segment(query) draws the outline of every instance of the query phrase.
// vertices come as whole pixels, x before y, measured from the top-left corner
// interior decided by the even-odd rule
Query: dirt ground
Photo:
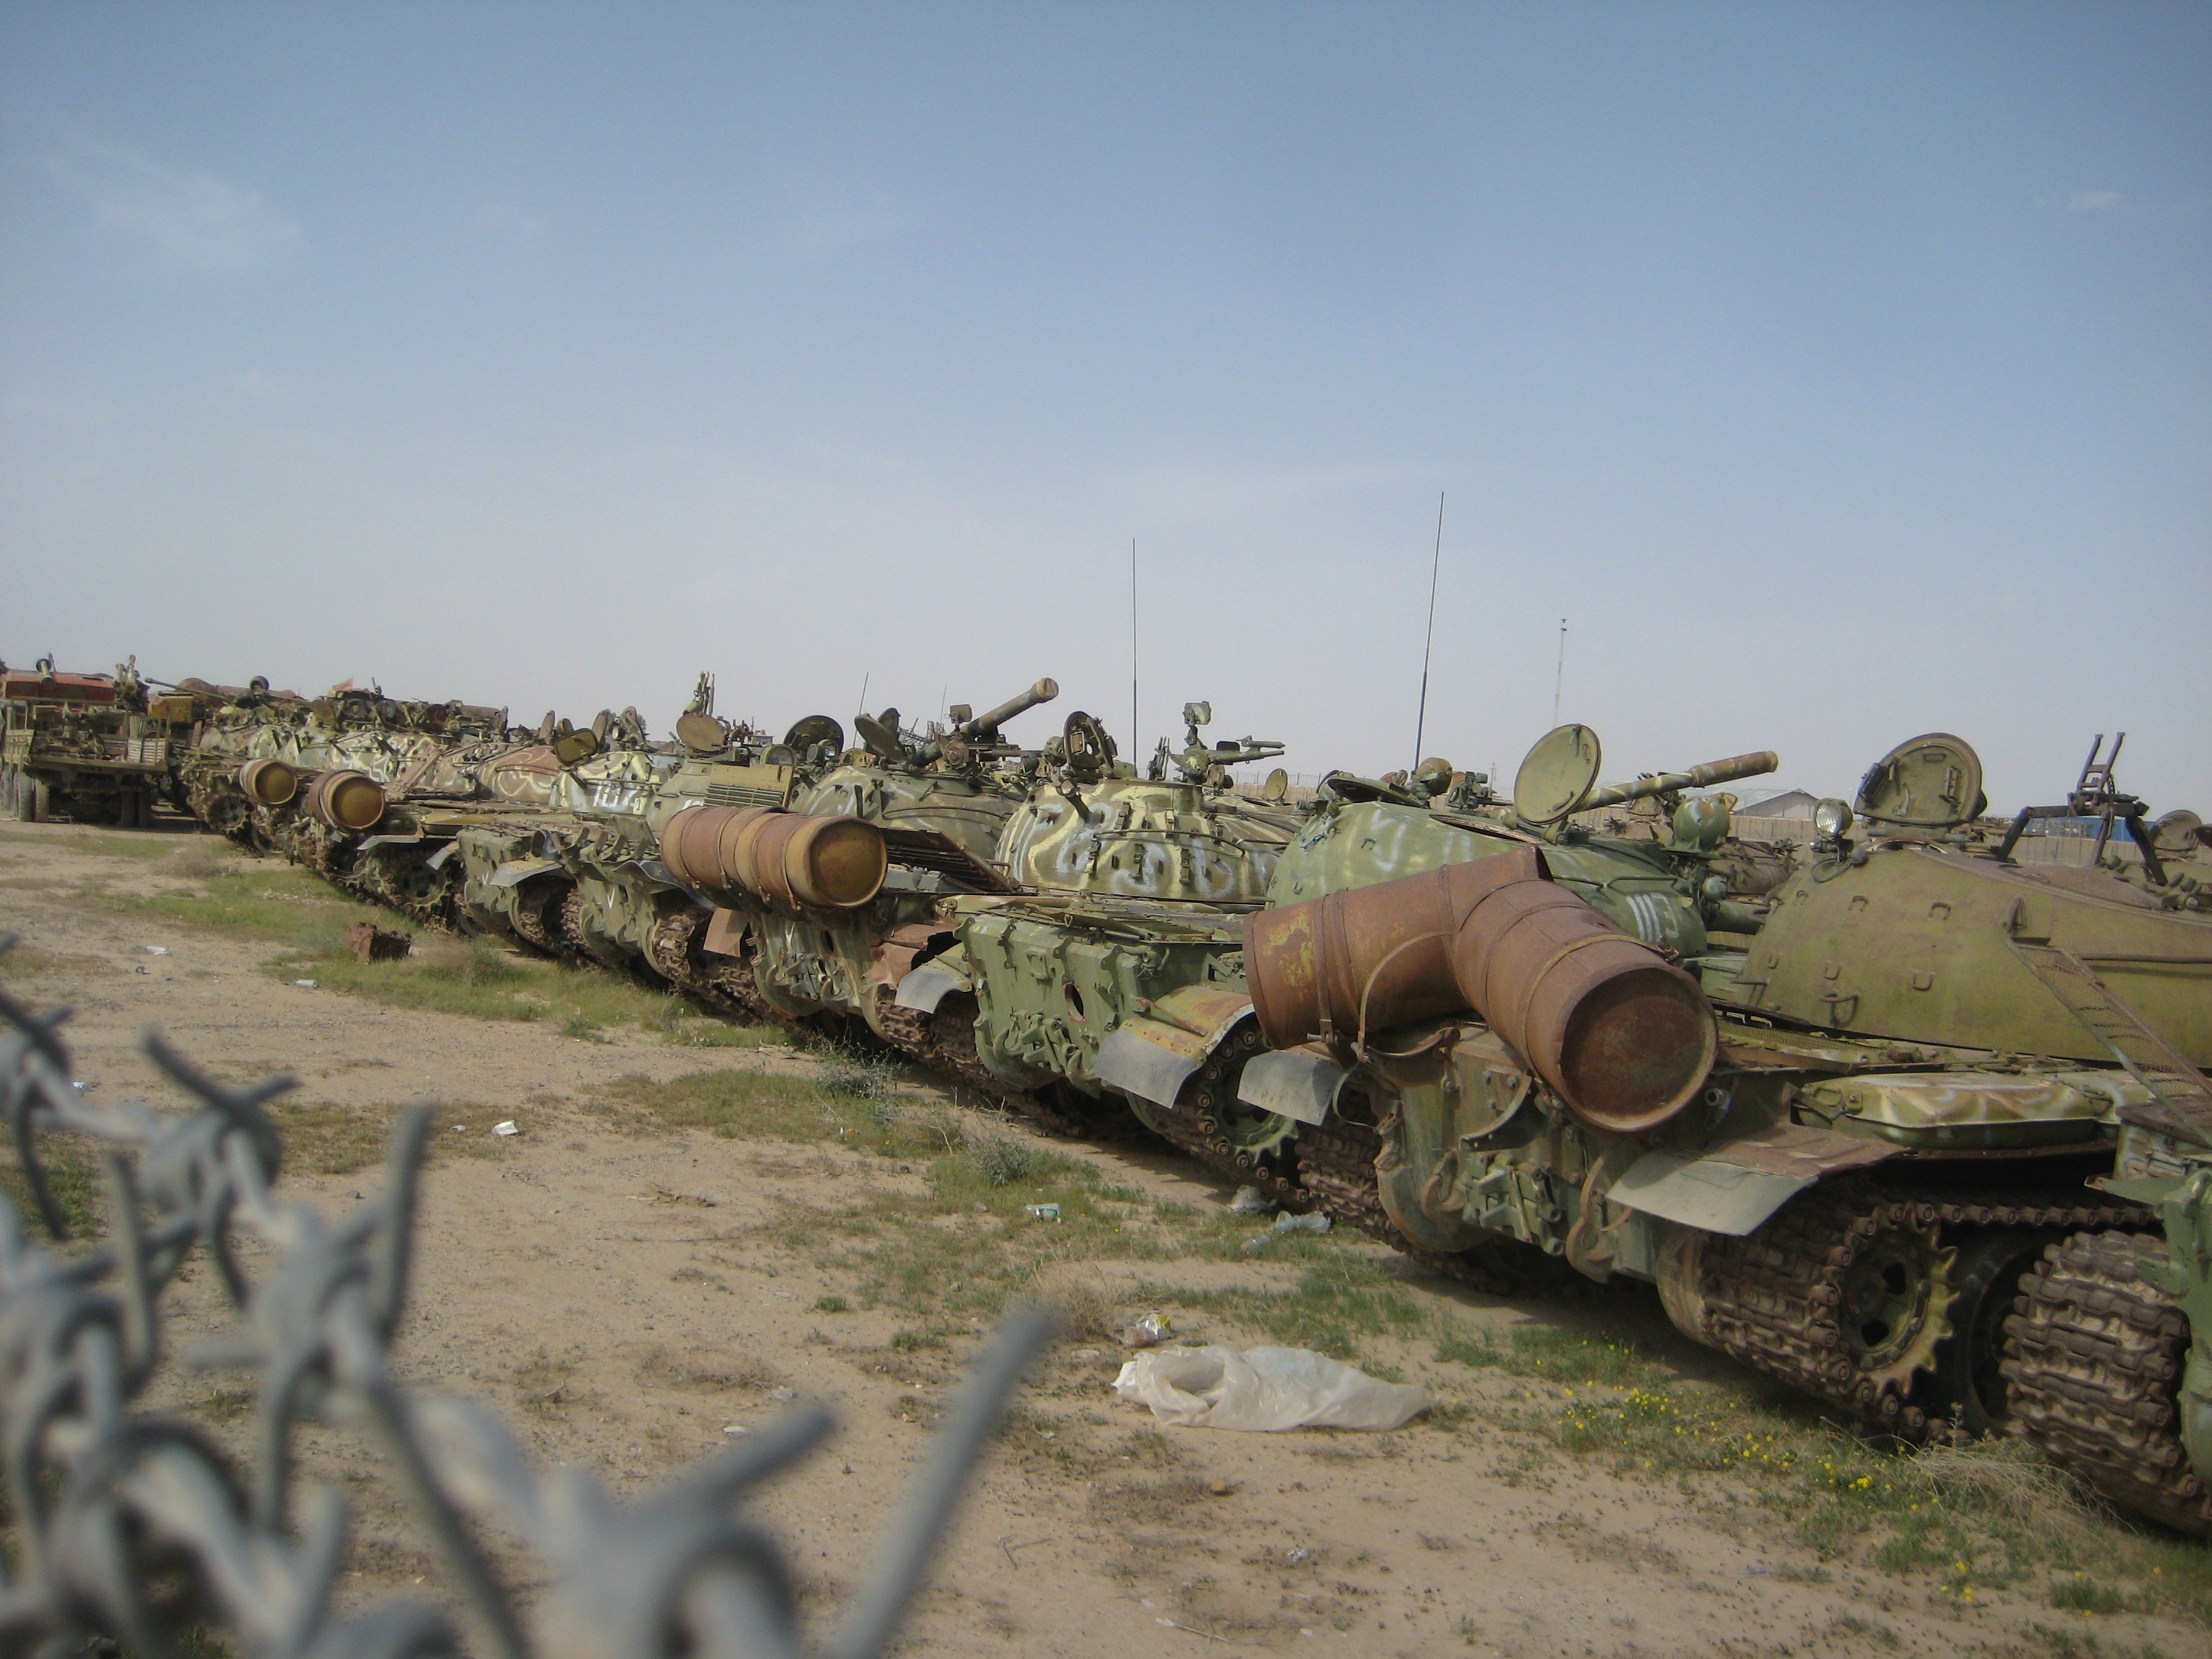
[[[821,1220],[857,1202],[927,1199],[926,1171],[829,1135],[811,1143],[647,1127],[606,1109],[610,1091],[731,1066],[811,1074],[818,1062],[787,1048],[691,1050],[635,1030],[568,1037],[544,1026],[414,1011],[278,981],[265,967],[278,947],[73,897],[159,890],[161,860],[112,853],[113,832],[0,825],[0,923],[36,951],[37,972],[8,979],[13,994],[75,1009],[65,1032],[93,1099],[177,1102],[136,1046],[149,1026],[228,1081],[282,1070],[299,1079],[298,1105],[382,1121],[409,1098],[455,1106],[429,1170],[400,1364],[410,1387],[463,1392],[493,1405],[541,1460],[595,1469],[618,1497],[634,1496],[803,1398],[830,1406],[839,1431],[762,1502],[760,1517],[793,1555],[815,1629],[830,1629],[908,1481],[974,1340],[864,1293],[854,1260]],[[973,1492],[908,1630],[908,1650],[1113,1656],[1318,1650],[1363,1655],[2189,1655],[2212,1652],[2203,1628],[2170,1614],[2062,1613],[2039,1576],[1963,1600],[1933,1572],[1888,1571],[1849,1552],[1824,1559],[1770,1509],[1717,1499],[1714,1484],[1632,1479],[1507,1426],[1514,1404],[1557,1389],[1438,1358],[1433,1336],[1379,1334],[1363,1352],[1455,1405],[1388,1435],[1162,1431],[1108,1388],[1124,1355],[1095,1319],[1145,1311],[1139,1285],[1291,1286],[1300,1268],[1262,1257],[1125,1260],[1046,1255],[1036,1287],[1092,1313],[1041,1365]],[[1648,1296],[1517,1305],[1468,1292],[1364,1243],[1340,1243],[1388,1270],[1427,1320],[1501,1334],[1530,1322],[1626,1328],[1694,1387],[1752,1389],[1740,1373],[1673,1337]],[[347,1487],[356,1519],[355,1588],[362,1595],[436,1577],[370,1451],[336,1433],[313,1434],[309,1468]],[[1231,1194],[1211,1175],[1151,1147],[1055,1146],[1127,1193],[1131,1229],[1147,1214],[1217,1213]],[[287,1176],[286,1189],[337,1214],[381,1180],[377,1168]],[[236,1432],[239,1405],[204,1377],[173,1375],[155,1397]],[[207,1273],[196,1271],[173,1297],[172,1346],[219,1323]],[[1250,1343],[1231,1323],[1182,1317],[1204,1338]],[[1014,1222],[951,1214],[939,1225],[998,1229]],[[900,1099],[934,1106],[929,1085],[911,1079]]]

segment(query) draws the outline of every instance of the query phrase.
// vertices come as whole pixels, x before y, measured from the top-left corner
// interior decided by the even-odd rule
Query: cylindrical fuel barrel
[[[777,808],[696,807],[679,811],[669,820],[661,836],[660,860],[680,881],[709,890],[740,890],[771,902],[799,908],[850,908],[866,903],[879,891],[888,869],[887,848],[878,828],[856,817],[798,813]]]
[[[1588,1123],[1613,1133],[1641,1133],[1668,1120],[1693,1097],[1716,1057],[1717,1036],[1711,1008],[1695,980],[1617,928],[1592,907],[1549,880],[1535,848],[1516,846],[1512,851],[1249,916],[1244,925],[1246,970],[1262,1034],[1273,1048],[1292,1048],[1318,1036],[1340,1042],[1404,1022],[1469,1008],[1491,1024]]]
[[[291,765],[279,759],[266,757],[248,760],[240,766],[235,777],[239,787],[248,797],[264,806],[278,806],[290,803],[299,792],[299,774]]]
[[[304,804],[308,814],[331,829],[358,832],[372,827],[384,814],[386,799],[382,787],[363,772],[346,769],[333,769],[315,774],[307,789]]]
[[[1468,910],[1452,943],[1453,977],[1468,1003],[1585,1121],[1598,1129],[1625,1134],[1644,1133],[1668,1121],[1693,1100],[1717,1057],[1717,1038],[1713,1012],[1696,980],[1615,927],[1589,903],[1548,880],[1522,880],[1498,887]]]
[[[736,835],[747,824],[778,809],[756,807],[697,806],[684,809],[672,816],[663,829],[659,847],[660,862],[679,880],[696,888],[721,890],[744,885],[737,873],[740,866],[730,856]]]
[[[858,817],[784,812],[763,823],[751,841],[750,860],[753,890],[767,897],[804,907],[850,908],[869,902],[882,886],[888,867],[887,849],[879,829]]]

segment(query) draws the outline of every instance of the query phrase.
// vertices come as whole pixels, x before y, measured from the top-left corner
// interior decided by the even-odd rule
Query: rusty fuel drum
[[[1319,1036],[1336,1045],[1395,1024],[1473,1008],[1589,1124],[1613,1133],[1639,1133],[1668,1121],[1694,1098],[1717,1054],[1712,1010],[1695,981],[1549,879],[1535,848],[1521,848],[1252,915],[1244,923],[1246,966],[1256,1013],[1269,1046],[1288,1049]]]
[[[780,808],[696,806],[675,813],[662,831],[661,863],[681,881],[708,892],[738,890],[793,908],[851,908],[868,903],[880,890],[888,870],[888,853],[881,830],[857,817],[794,812]]]
[[[264,757],[245,761],[237,769],[236,781],[240,791],[259,805],[272,807],[289,804],[299,792],[299,775],[294,768],[280,759]]]
[[[332,769],[315,774],[307,787],[303,805],[310,816],[330,829],[356,832],[369,829],[383,817],[387,799],[381,785],[364,773],[349,769]]]

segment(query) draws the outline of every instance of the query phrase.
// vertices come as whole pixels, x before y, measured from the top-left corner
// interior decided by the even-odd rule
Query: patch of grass
[[[526,957],[481,936],[465,942],[420,933],[414,953],[398,961],[362,963],[337,945],[324,950],[289,953],[269,969],[279,979],[313,977],[324,989],[354,994],[389,1006],[489,1019],[552,1024],[565,1036],[598,1041],[607,1031],[634,1028],[684,1046],[754,1047],[779,1039],[763,1028],[731,1026],[695,1013],[683,999],[588,966]]]
[[[277,943],[319,954],[340,950],[347,926],[363,920],[392,925],[393,914],[344,895],[304,868],[240,859],[210,865],[189,884],[147,894],[125,893],[95,885],[79,889],[78,901],[155,923],[164,922],[230,937]]]
[[[963,1121],[957,1127],[957,1148],[932,1168],[932,1183],[940,1199],[955,1201],[1020,1186],[1036,1188],[1078,1182],[1098,1197],[1097,1176],[1090,1165],[1065,1153],[1018,1139],[996,1130]]]
[[[1593,1385],[1662,1387],[1669,1380],[1669,1373],[1625,1340],[1588,1336],[1572,1330],[1537,1323],[1512,1327],[1501,1344],[1493,1332],[1448,1332],[1437,1344],[1436,1359],[1553,1382]]]
[[[1138,1286],[1137,1297],[1152,1304],[1197,1310],[1256,1332],[1283,1346],[1309,1348],[1348,1362],[1361,1357],[1361,1339],[1410,1334],[1425,1326],[1431,1316],[1397,1278],[1397,1262],[1338,1248],[1309,1267],[1294,1287],[1281,1291],[1248,1288],[1200,1290],[1147,1284]]]
[[[1532,1404],[1492,1415],[1571,1454],[1604,1459],[1618,1474],[1671,1483],[1708,1504],[1748,1505],[1773,1516],[1784,1534],[1824,1559],[1855,1559],[1887,1573],[1933,1578],[1936,1593],[1963,1606],[2052,1569],[2063,1573],[2051,1594],[2079,1597],[2085,1613],[2127,1607],[2212,1622],[2212,1565],[2204,1551],[2128,1522],[2114,1528],[2033,1450],[2015,1439],[1913,1450],[1826,1421],[1816,1404],[1778,1392],[1686,1383],[1634,1341],[1529,1324],[1498,1334],[1445,1328],[1436,1358],[1536,1381]]]
[[[96,1144],[86,1136],[46,1131],[37,1134],[34,1142],[47,1183],[73,1241],[93,1240],[105,1236],[106,1219],[105,1186]],[[0,1191],[15,1208],[28,1234],[43,1243],[51,1243],[28,1181],[10,1141],[0,1145]]]
[[[2056,1609],[2095,1614],[2111,1614],[2123,1610],[2128,1598],[2120,1591],[2102,1584],[2078,1570],[2069,1577],[2052,1583],[2049,1597],[2050,1605]]]
[[[874,1103],[889,1103],[896,1097],[902,1063],[889,1055],[865,1053],[854,1048],[831,1046],[817,1050],[822,1063],[821,1086],[830,1093]]]
[[[183,839],[166,835],[101,833],[86,836],[72,844],[74,848],[103,857],[125,858],[143,862],[165,860],[185,849],[196,850],[200,843],[196,839]]]
[[[325,1103],[293,1103],[280,1097],[266,1107],[283,1138],[284,1170],[329,1175],[346,1174],[381,1164],[387,1152],[397,1112],[394,1109],[353,1108]]]
[[[0,981],[32,981],[62,974],[84,975],[100,972],[108,965],[104,958],[86,953],[53,951],[19,940],[4,951],[0,951]]]
[[[850,1303],[842,1295],[830,1294],[819,1297],[812,1305],[812,1310],[826,1314],[840,1314],[850,1311]]]
[[[617,1079],[603,1091],[606,1099],[642,1114],[657,1125],[708,1130],[725,1137],[806,1142],[848,1137],[866,1121],[849,1100],[835,1097],[811,1079],[736,1069],[696,1073],[664,1082],[637,1075]]]

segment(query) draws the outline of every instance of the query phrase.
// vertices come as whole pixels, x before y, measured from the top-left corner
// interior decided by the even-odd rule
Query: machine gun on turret
[[[1200,728],[1211,723],[1212,716],[1210,701],[1188,702],[1182,711],[1186,727],[1186,744],[1181,752],[1173,751],[1164,736],[1148,766],[1146,776],[1154,781],[1165,781],[1171,763],[1180,774],[1181,781],[1188,783],[1226,783],[1226,769],[1234,764],[1275,757],[1285,751],[1283,743],[1246,737],[1240,740],[1224,740],[1210,747],[1200,739]]]

